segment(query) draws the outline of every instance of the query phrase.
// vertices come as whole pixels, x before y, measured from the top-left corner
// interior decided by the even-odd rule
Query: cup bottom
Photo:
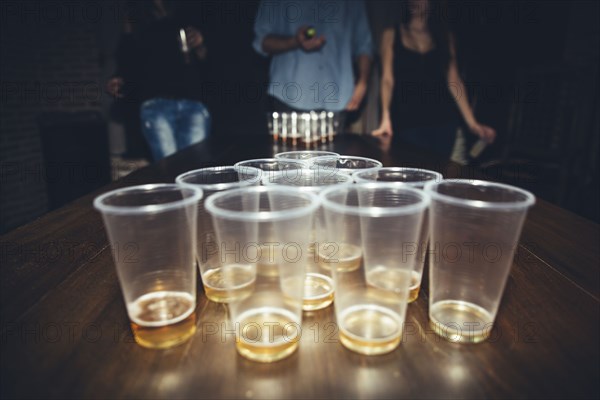
[[[268,363],[280,360],[289,356],[297,349],[301,334],[298,319],[288,310],[271,307],[265,307],[244,312],[238,319],[236,342],[236,347],[239,354],[248,359],[255,361]]]
[[[469,302],[450,300],[436,302],[431,306],[429,315],[430,319],[430,325],[434,332],[448,341],[462,343],[478,343],[484,341],[489,337],[493,324],[494,317],[487,311],[478,305]]]
[[[254,291],[255,281],[255,274],[251,266],[241,265],[229,265],[225,268],[217,268],[209,271],[202,275],[203,286],[205,290],[205,294],[209,300],[220,303],[226,303],[246,298]]]
[[[399,346],[401,339],[402,327],[402,323],[399,317],[391,311],[383,307],[375,305],[356,305],[348,308],[339,314],[339,334],[341,343],[350,350],[365,355],[376,355],[388,353],[394,350]]]
[[[194,311],[194,298],[187,293],[179,292],[153,292],[139,298],[129,306],[132,321],[130,322],[135,341],[142,347],[157,349],[164,349],[176,346],[185,342],[196,333],[196,317]]]
[[[302,309],[305,311],[314,311],[328,307],[334,301],[334,285],[333,280],[329,277],[321,274],[311,273],[307,273],[304,283],[304,296]]]
[[[422,276],[418,273],[419,272],[413,271],[411,275],[411,280],[410,284],[409,293],[408,303],[411,303],[417,300],[420,291]]]
[[[317,256],[318,263],[320,267],[329,270],[335,269],[340,272],[349,272],[357,270],[360,266],[362,261],[362,251],[361,247],[347,243],[337,243],[327,242],[319,245]]]

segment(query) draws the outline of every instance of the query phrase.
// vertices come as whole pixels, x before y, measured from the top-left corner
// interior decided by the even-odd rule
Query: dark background
[[[496,128],[499,140],[475,163],[488,170],[492,179],[505,181],[533,190],[535,194],[590,219],[599,221],[598,137],[599,133],[598,75],[599,9],[596,1],[450,1],[447,19],[457,38],[460,66],[479,120]],[[124,17],[123,1],[2,1],[0,20],[1,92],[0,107],[0,232],[8,231],[60,205],[52,191],[54,187],[88,190],[112,178],[109,163],[108,133],[111,129],[109,111],[112,100],[104,91],[105,82],[114,71],[114,52]],[[268,75],[268,60],[257,55],[251,47],[257,1],[187,1],[185,5],[203,32],[209,50],[207,79],[212,86],[210,103],[214,135],[255,134],[264,132],[265,86]],[[389,1],[368,1],[367,6],[375,42],[384,27],[393,21],[397,3]],[[363,106],[363,115],[372,115],[363,125],[365,130],[372,129],[375,104],[371,100]]]

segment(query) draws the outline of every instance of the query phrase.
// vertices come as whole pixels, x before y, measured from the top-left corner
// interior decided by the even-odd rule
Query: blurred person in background
[[[203,102],[202,83],[206,77],[204,63],[207,53],[204,39],[198,28],[194,27],[183,7],[184,3],[178,3],[173,1],[149,0],[143,3],[133,3],[117,51],[117,73],[107,82],[107,91],[120,100],[138,106],[142,132],[150,148],[154,161],[159,160],[206,138],[210,132],[211,118],[209,112]]]
[[[115,98],[110,107],[110,115],[111,119],[123,125],[125,137],[125,152],[121,155],[125,158],[135,159],[142,158],[151,159],[150,149],[142,133],[140,118],[140,103],[139,94],[135,91],[134,83],[137,79],[138,69],[135,51],[135,39],[133,30],[134,24],[131,10],[127,10],[126,16],[122,22],[122,28],[115,53],[116,70],[111,78],[106,82],[106,91]]]
[[[260,55],[272,57],[269,72],[270,84],[269,93],[273,111],[288,112],[293,111],[304,112],[312,110],[323,110],[340,112],[343,120],[343,111],[354,111],[358,109],[366,94],[372,54],[372,40],[364,3],[356,0],[344,1],[266,1],[262,0],[259,6],[254,28],[255,35],[253,47]],[[354,77],[353,62],[356,62],[358,77]]]
[[[459,73],[456,58],[455,41],[444,20],[448,14],[444,12],[446,5],[445,1],[410,0],[402,2],[400,10],[400,21],[383,32],[380,47],[382,69],[380,93],[382,109],[380,127],[371,133],[381,138],[384,147],[394,146],[395,138],[426,149],[446,158],[450,158],[462,117],[470,132],[488,143],[494,142],[496,134],[494,129],[478,122],[468,101],[466,89]]]

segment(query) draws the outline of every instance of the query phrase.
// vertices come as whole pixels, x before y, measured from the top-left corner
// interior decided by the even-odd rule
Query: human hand
[[[120,77],[114,77],[110,79],[109,79],[106,84],[106,91],[114,97],[117,98],[122,98],[124,97],[122,93],[121,92],[122,86],[123,88],[124,83],[123,79]]]
[[[389,118],[384,118],[381,123],[378,129],[374,130],[372,133],[373,136],[384,138],[390,137],[393,135],[393,131],[391,122]]]
[[[367,84],[361,81],[356,84],[354,91],[351,98],[346,106],[346,110],[350,111],[354,111],[358,109],[366,93],[367,88]]]
[[[189,26],[185,28],[186,36],[186,40],[189,48],[191,49],[195,49],[200,47],[204,45],[204,39],[202,34],[196,29],[193,27]]]
[[[484,140],[488,143],[493,143],[495,139],[496,135],[496,131],[492,128],[488,126],[479,123],[475,121],[468,126],[470,131]]]
[[[315,36],[311,38],[307,38],[305,35],[305,31],[309,27],[305,25],[298,28],[297,33],[296,31],[295,39],[299,47],[306,52],[310,52],[319,50],[326,42],[324,35],[319,36]]]

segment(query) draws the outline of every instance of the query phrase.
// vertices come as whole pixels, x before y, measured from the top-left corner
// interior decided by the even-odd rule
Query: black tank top
[[[394,83],[391,105],[391,116],[394,130],[400,131],[413,128],[440,125],[458,122],[458,112],[455,101],[450,94],[447,81],[447,72],[444,66],[444,56],[438,46],[425,53],[421,53],[406,48],[403,44],[399,27],[396,27],[395,32],[393,65]]]

